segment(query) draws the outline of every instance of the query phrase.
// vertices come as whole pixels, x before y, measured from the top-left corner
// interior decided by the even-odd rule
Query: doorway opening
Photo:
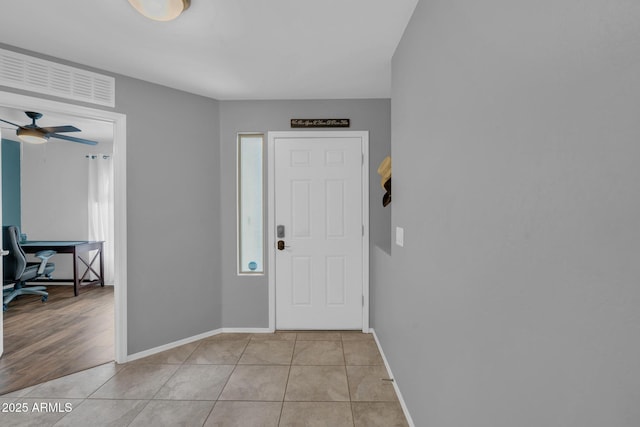
[[[113,303],[113,332],[114,340],[113,345],[114,351],[113,360],[119,363],[125,363],[127,354],[126,343],[126,299],[127,277],[126,252],[127,245],[126,238],[126,118],[123,114],[33,97],[7,92],[0,92],[0,108],[22,111],[46,111],[56,115],[66,117],[70,123],[76,121],[81,122],[86,120],[112,127],[113,139],[113,147],[111,151],[113,166],[113,192],[114,196],[113,213],[114,234],[113,239],[114,248]],[[0,317],[0,340],[3,339],[3,323]],[[78,179],[87,179],[84,175]]]

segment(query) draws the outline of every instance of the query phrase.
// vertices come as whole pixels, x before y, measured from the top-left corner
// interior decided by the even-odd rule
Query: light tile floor
[[[122,365],[111,363],[12,393],[0,396],[0,426],[188,426],[225,427],[280,426],[381,427],[408,426],[372,335],[354,332],[278,332],[274,334],[221,334]]]

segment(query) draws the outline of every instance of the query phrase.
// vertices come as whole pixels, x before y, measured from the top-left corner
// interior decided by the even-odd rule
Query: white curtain
[[[110,155],[97,154],[87,156],[89,164],[88,217],[89,228],[88,233],[89,240],[96,241],[104,241],[103,247],[104,255],[104,276],[105,284],[114,284],[114,220],[113,163]]]

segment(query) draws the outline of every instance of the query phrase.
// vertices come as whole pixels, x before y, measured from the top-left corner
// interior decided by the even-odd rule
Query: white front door
[[[363,329],[364,281],[364,238],[365,222],[363,218],[363,165],[365,140],[362,132],[282,132],[273,137],[274,178],[274,224],[275,260],[275,325],[277,329]]]

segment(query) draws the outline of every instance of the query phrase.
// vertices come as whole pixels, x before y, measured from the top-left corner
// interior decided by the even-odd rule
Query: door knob
[[[284,240],[278,240],[277,245],[277,249],[279,250],[283,250],[290,246],[286,246]]]

